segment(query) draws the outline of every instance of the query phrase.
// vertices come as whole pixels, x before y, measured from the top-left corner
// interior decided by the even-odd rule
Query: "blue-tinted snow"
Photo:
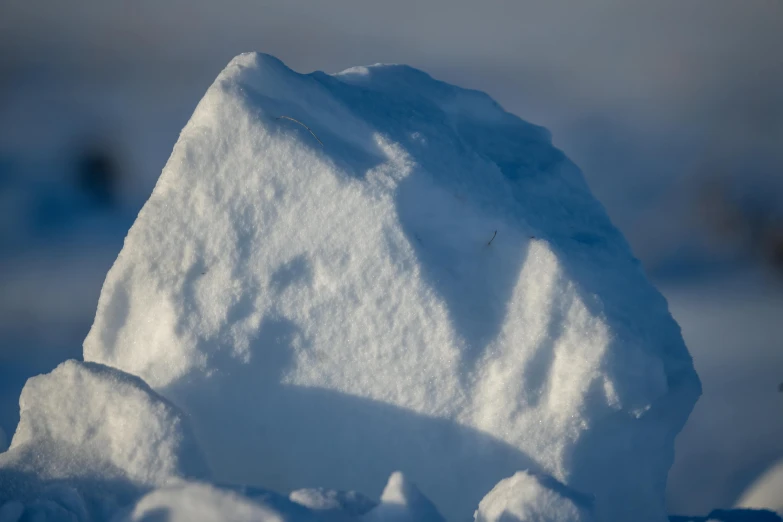
[[[699,393],[699,383],[675,322],[571,162],[552,146],[547,132],[506,113],[485,94],[453,87],[405,66],[372,66],[334,75],[298,75],[270,56],[250,54],[236,58],[210,88],[191,119],[105,282],[94,326],[85,342],[85,357],[138,375],[189,414],[218,480],[259,484],[283,491],[308,487],[358,489],[377,496],[390,473],[401,468],[449,519],[465,518],[497,482],[523,468],[549,476],[595,499],[596,513],[603,520],[664,520],[665,476],[673,456],[673,441]]]

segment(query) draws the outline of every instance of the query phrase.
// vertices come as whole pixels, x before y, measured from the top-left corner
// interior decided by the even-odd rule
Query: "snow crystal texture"
[[[578,169],[552,144],[548,132],[509,114],[484,93],[456,88],[407,66],[385,65],[351,69],[338,74],[296,74],[270,55],[246,54],[235,58],[211,85],[186,127],[103,286],[95,321],[84,345],[84,357],[138,375],[190,415],[215,475],[221,480],[258,484],[284,491],[317,486],[379,494],[391,472],[402,469],[451,521],[469,519],[480,499],[500,480],[521,469],[550,474],[563,483],[594,497],[597,520],[663,521],[665,478],[673,457],[673,443],[701,390],[692,362],[663,298],[647,281],[623,238],[592,196]]]

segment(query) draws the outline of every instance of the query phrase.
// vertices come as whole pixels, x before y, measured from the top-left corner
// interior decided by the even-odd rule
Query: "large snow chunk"
[[[469,519],[479,501],[498,481],[522,468],[543,472],[596,497],[596,510],[606,520],[663,521],[665,480],[673,455],[673,442],[701,390],[690,357],[662,296],[649,284],[624,241],[590,193],[578,169],[552,146],[548,132],[507,113],[485,94],[450,86],[410,67],[377,65],[336,74],[296,74],[273,57],[248,53],[233,60],[206,93],[180,137],[150,199],[143,208],[104,284],[94,324],[84,344],[84,357],[140,376],[190,415],[217,477],[228,482],[254,483],[285,491],[311,486],[379,493],[390,473],[401,468],[450,520]]]
[[[475,522],[589,522],[593,520],[588,499],[581,498],[549,477],[542,477],[521,471],[499,482],[492,491],[483,498],[475,514]]]
[[[154,392],[139,378],[100,364],[71,361],[62,363],[50,373],[28,379],[20,398],[20,421],[8,452],[0,455],[0,477],[7,477],[5,482],[10,483],[15,473],[21,487],[25,475],[39,482],[70,480],[79,485],[79,479],[91,481],[89,489],[116,481],[126,481],[135,486],[158,486],[175,477],[205,476],[206,466],[187,421],[180,410]]]

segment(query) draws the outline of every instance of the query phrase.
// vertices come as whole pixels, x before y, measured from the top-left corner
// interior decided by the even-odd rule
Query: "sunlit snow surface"
[[[84,344],[84,358],[139,376],[189,418],[216,481],[258,485],[282,492],[319,487],[379,494],[394,470],[401,470],[448,520],[468,520],[494,484],[522,469],[577,493],[598,521],[664,521],[665,478],[673,457],[673,443],[701,389],[678,327],[572,163],[551,145],[548,133],[505,112],[485,94],[454,88],[406,66],[359,67],[334,76],[296,74],[272,57],[250,53],[234,59],[201,100],[105,282],[93,327]],[[157,505],[154,491],[135,509]]]

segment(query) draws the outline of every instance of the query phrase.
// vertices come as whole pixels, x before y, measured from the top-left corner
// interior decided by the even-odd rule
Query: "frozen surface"
[[[138,378],[99,364],[66,361],[49,374],[29,379],[20,398],[20,422],[8,451],[0,455],[0,501],[38,498],[54,484],[67,484],[96,495],[132,495],[134,491],[164,484],[174,478],[207,475],[206,466],[186,420],[180,410],[154,392]]]
[[[84,345],[84,357],[138,375],[190,415],[218,479],[260,485],[284,491],[314,486],[379,493],[392,470],[401,469],[452,521],[469,518],[479,501],[500,479],[520,469],[544,472],[575,489],[594,496],[598,520],[664,520],[663,494],[674,441],[701,389],[688,352],[660,294],[649,285],[623,239],[588,190],[577,168],[552,146],[547,132],[508,114],[484,94],[452,87],[404,65],[355,68],[333,76],[296,74],[272,57],[250,53],[236,58],[210,88],[183,131],[149,201],[142,210],[103,286],[95,321]]]
[[[475,514],[475,522],[588,522],[593,520],[589,499],[581,497],[546,477],[541,477],[522,471],[501,481],[481,501]]]
[[[401,472],[394,472],[390,477],[380,499],[380,504],[364,516],[364,522],[446,522],[431,501],[422,494],[415,485],[408,481]]]

